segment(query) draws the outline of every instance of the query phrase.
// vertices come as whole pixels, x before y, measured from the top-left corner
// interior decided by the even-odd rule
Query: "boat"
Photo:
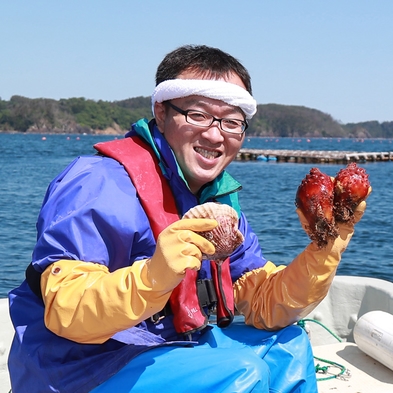
[[[327,296],[312,312],[299,323],[308,333],[313,349],[318,382],[318,393],[393,393],[393,324],[388,325],[393,318],[393,282],[367,277],[337,275],[334,279]],[[13,335],[13,329],[9,316],[7,299],[0,299],[0,387],[7,393],[10,389],[10,384],[7,366],[7,359]],[[370,325],[366,328],[360,329],[360,323],[364,320]],[[383,347],[384,334],[392,339]],[[375,311],[381,313],[382,318],[378,319],[372,315]],[[387,359],[382,359],[380,354],[387,351]],[[363,343],[368,340],[371,344],[368,349]]]
[[[316,368],[321,370],[317,374],[319,393],[393,393],[393,282],[375,278],[354,276],[345,276],[337,275],[334,279],[326,297],[303,321],[305,328],[309,335],[313,350]],[[374,315],[377,311],[384,317],[378,320]],[[387,351],[388,362],[381,356]],[[368,326],[364,326],[364,321],[368,322]]]

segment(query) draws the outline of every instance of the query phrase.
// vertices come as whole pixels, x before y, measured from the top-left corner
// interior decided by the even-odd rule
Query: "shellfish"
[[[212,202],[208,202],[194,207],[184,214],[183,219],[198,218],[210,218],[214,219],[218,222],[218,226],[212,230],[204,232],[197,232],[211,242],[215,247],[215,253],[211,255],[202,254],[202,259],[213,260],[219,264],[223,262],[244,240],[242,233],[238,230],[238,216],[235,210],[228,205]]]

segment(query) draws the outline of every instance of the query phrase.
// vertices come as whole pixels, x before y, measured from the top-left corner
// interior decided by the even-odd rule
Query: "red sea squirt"
[[[358,204],[367,198],[369,191],[370,183],[366,171],[362,168],[357,166],[356,162],[352,162],[338,172],[335,178],[334,185],[334,217],[337,222],[351,222],[353,219],[353,214]]]
[[[333,212],[334,190],[334,184],[330,176],[323,173],[317,168],[312,168],[303,180],[298,188],[296,196],[295,204],[301,211],[307,220],[308,226],[306,229],[311,240],[315,241],[320,248],[326,246],[329,239],[334,239],[339,235],[335,226],[335,221]]]

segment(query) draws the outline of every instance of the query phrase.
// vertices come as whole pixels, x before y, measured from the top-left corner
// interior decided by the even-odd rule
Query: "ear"
[[[166,107],[163,103],[159,103],[157,101],[154,105],[154,113],[157,126],[160,132],[163,133],[163,131],[165,128],[164,126],[166,118],[167,113],[166,111]]]

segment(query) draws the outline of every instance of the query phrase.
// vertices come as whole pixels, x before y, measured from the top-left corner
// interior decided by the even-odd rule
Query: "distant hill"
[[[365,137],[380,138],[393,138],[393,121],[387,122],[369,121],[367,122],[353,123],[349,123],[344,126],[347,131],[348,131],[349,135],[359,136],[365,135]]]
[[[20,96],[14,96],[8,101],[0,100],[0,130],[33,133],[85,133],[89,134],[102,133],[124,134],[125,130],[129,129],[130,124],[144,117],[151,117],[150,97],[138,97],[114,102],[89,100],[84,98],[75,98],[55,100],[42,98],[36,99],[31,99]]]
[[[265,105],[258,105],[258,111],[250,123],[251,132],[256,135],[266,136],[295,137],[330,137],[345,136],[347,133],[343,127],[329,115],[314,109],[307,108],[302,106],[290,106],[274,104],[269,104]]]
[[[110,102],[101,100],[97,101],[81,98],[75,98],[55,100],[42,98],[32,99],[20,96],[14,96],[8,101],[0,100],[0,132],[53,133],[123,134],[129,129],[131,124],[141,118],[145,117],[149,119],[152,117],[150,97],[137,97],[119,101]],[[251,121],[247,134],[251,136],[282,137],[342,137],[365,138],[393,138],[393,121],[380,123],[376,121],[344,124],[338,122],[330,115],[317,110],[301,106],[292,106],[273,104],[258,105],[258,112]]]

